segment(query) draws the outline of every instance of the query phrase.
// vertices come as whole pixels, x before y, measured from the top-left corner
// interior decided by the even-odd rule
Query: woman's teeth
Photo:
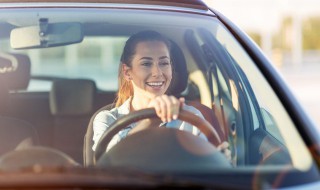
[[[147,83],[147,85],[155,87],[163,85],[164,82],[151,82]]]

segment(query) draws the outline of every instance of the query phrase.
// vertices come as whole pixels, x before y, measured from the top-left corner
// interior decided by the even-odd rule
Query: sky
[[[217,10],[226,16],[236,24],[240,27],[246,30],[256,30],[254,31],[265,30],[274,31],[279,27],[282,16],[293,15],[297,16],[301,18],[312,15],[320,15],[320,0],[204,0],[208,5]]]

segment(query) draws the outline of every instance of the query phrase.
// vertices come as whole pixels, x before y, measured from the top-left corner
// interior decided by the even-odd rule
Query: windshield
[[[269,187],[288,186],[310,182],[319,179],[313,158],[285,108],[255,62],[226,27],[213,15],[201,13],[196,14],[191,11],[174,11],[150,9],[94,8],[64,8],[13,8],[0,10],[0,35],[1,85],[1,97],[5,100],[0,102],[0,122],[2,146],[0,152],[0,168],[3,172],[24,171],[35,172],[35,165],[39,168],[50,168],[55,172],[57,168],[80,169],[102,175],[107,175],[112,171],[116,171],[117,175],[139,174],[146,173],[167,176],[179,177],[186,176],[196,184],[218,184],[228,186],[233,182],[241,187]],[[127,40],[136,33],[150,30],[158,32],[170,42],[170,63],[154,62],[160,65],[173,64],[172,75],[175,82],[171,84],[167,93],[178,98],[184,97],[187,111],[195,112],[204,122],[196,120],[194,115],[182,115],[178,120],[185,120],[182,128],[179,122],[162,125],[130,135],[127,130],[140,120],[155,116],[153,110],[128,114],[115,105],[118,90],[122,56]],[[95,118],[106,124],[109,117],[113,119],[112,127],[98,135],[100,125],[95,128]],[[184,130],[188,126],[196,126],[200,133],[194,133],[196,129]],[[107,145],[114,143],[114,138],[120,138],[113,147],[107,149]],[[145,83],[155,89],[159,82]],[[216,141],[210,141],[212,133],[216,134]],[[228,146],[222,151],[222,142],[226,142]],[[129,118],[121,117],[130,114]]]

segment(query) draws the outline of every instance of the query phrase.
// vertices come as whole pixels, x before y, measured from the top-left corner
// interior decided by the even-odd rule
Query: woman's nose
[[[160,69],[159,65],[155,64],[152,69],[152,76],[159,77],[157,76],[162,76],[163,73],[162,72],[161,67]]]

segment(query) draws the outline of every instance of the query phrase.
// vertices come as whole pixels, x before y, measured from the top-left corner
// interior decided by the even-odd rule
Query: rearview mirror
[[[49,24],[47,19],[40,19],[38,26],[30,26],[26,27],[16,28],[11,31],[10,39],[11,47],[15,49],[45,48],[48,47],[61,46],[81,42],[83,39],[83,32],[82,25],[79,23],[70,22],[66,23],[55,23]]]

